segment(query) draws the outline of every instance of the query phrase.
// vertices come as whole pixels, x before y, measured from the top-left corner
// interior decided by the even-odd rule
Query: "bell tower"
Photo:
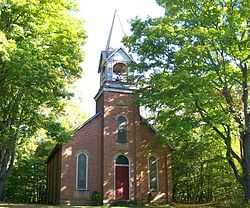
[[[117,24],[115,24],[117,19],[119,20],[120,25],[121,29],[122,27],[120,19],[117,13],[117,11],[115,11],[111,26],[105,50],[102,51],[100,59],[98,72],[100,73],[100,83],[101,87],[106,82],[121,82],[126,83],[127,81],[127,77],[129,72],[128,69],[128,63],[133,62],[133,58],[121,47],[121,43],[119,43],[119,47],[113,48],[112,41],[112,36],[114,28]],[[125,32],[124,34],[123,28],[122,30],[124,36]]]
[[[129,64],[134,62],[134,60],[130,54],[120,45],[119,47],[115,48],[112,47],[112,36],[115,24],[115,20],[119,18],[116,11],[115,11],[110,30],[105,50],[102,50],[101,52],[99,64],[98,71],[100,78],[100,87],[98,92],[94,98],[97,104],[96,110],[97,112],[101,111],[100,107],[100,97],[103,92],[109,92],[132,93],[134,89],[133,83],[129,82],[128,78],[132,76],[133,74],[129,68]]]
[[[127,83],[127,79],[129,74],[128,65],[129,63],[133,62],[133,60],[131,56],[129,56],[127,52],[122,48],[112,49],[113,48],[109,48],[101,52],[100,63],[98,71],[100,75],[100,87],[106,83],[107,82],[112,83],[110,82],[117,83]]]
[[[135,172],[134,168],[136,151],[136,124],[139,120],[139,108],[135,105],[134,98],[134,87],[133,83],[129,82],[128,77],[132,76],[129,66],[130,63],[134,62],[133,58],[126,51],[121,45],[115,48],[112,47],[112,35],[115,21],[118,17],[115,11],[105,50],[101,51],[98,72],[100,76],[100,87],[95,97],[96,105],[96,113],[101,114],[102,132],[101,144],[98,152],[101,154],[102,168],[103,189],[104,201],[123,199],[126,200],[133,200],[135,197]],[[120,189],[121,184],[124,184],[124,195],[120,196],[118,192]],[[124,164],[120,165],[119,158],[123,158],[126,164],[124,168]]]

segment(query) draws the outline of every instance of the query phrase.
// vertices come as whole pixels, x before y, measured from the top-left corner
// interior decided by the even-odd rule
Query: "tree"
[[[47,188],[45,163],[47,155],[53,145],[52,141],[39,141],[39,145],[36,137],[32,137],[34,138],[28,140],[28,142],[23,144],[17,148],[16,157],[15,162],[11,170],[11,174],[9,175],[8,179],[5,184],[5,199],[12,202],[19,203],[46,203],[46,192]]]
[[[154,122],[162,136],[174,143],[182,138],[189,137],[191,132],[204,131],[207,127],[214,132],[217,138],[224,142],[226,152],[225,157],[237,180],[244,190],[246,200],[250,200],[250,117],[249,94],[249,80],[250,52],[249,47],[250,41],[249,36],[250,2],[246,0],[210,0],[206,1],[158,0],[158,4],[165,8],[165,16],[158,18],[149,18],[144,21],[136,18],[132,23],[133,34],[125,39],[125,43],[131,51],[138,54],[139,61],[134,67],[137,72],[147,72],[144,79],[139,80],[139,100],[154,113]]]
[[[44,128],[52,129],[56,128],[61,129],[61,136],[66,138],[68,135],[62,133],[64,129],[57,124],[52,122],[53,116],[60,112],[62,108],[61,99],[67,99],[71,95],[68,90],[68,85],[76,78],[80,76],[81,72],[80,63],[83,59],[81,47],[86,37],[81,22],[74,17],[75,3],[70,0],[44,1],[36,0],[0,0],[0,84],[1,88],[0,95],[0,201],[3,196],[3,189],[5,180],[9,173],[14,161],[17,147],[23,142],[32,136],[37,129]]]
[[[12,168],[10,176],[7,179],[5,186],[5,199],[12,202],[19,203],[47,203],[47,175],[46,170],[47,166],[46,161],[49,155],[54,147],[58,141],[54,138],[50,138],[44,129],[39,129],[32,137],[27,140],[21,145],[18,146],[16,153],[15,161]],[[71,131],[75,129],[82,123],[86,120],[87,116],[79,110],[78,105],[71,100],[67,100],[63,112],[58,118],[58,123],[62,124],[67,130]]]
[[[183,138],[176,143],[174,153],[172,154],[173,174],[173,200],[178,202],[193,203],[200,203],[225,201],[231,205],[238,203],[242,200],[242,193],[240,185],[236,181],[232,172],[224,156],[225,152],[223,142],[216,137],[208,128],[206,131],[197,133]]]

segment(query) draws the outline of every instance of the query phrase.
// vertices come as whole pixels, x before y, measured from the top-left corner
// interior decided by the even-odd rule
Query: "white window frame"
[[[77,152],[76,159],[76,190],[79,191],[84,191],[88,190],[88,154],[85,152],[79,152],[78,154]],[[78,188],[78,159],[81,154],[84,154],[86,158],[86,184],[85,188]]]
[[[128,142],[128,119],[125,115],[119,114],[118,116],[117,114],[115,121],[116,119],[116,143],[119,144],[127,144]],[[118,134],[119,130],[118,127],[119,129],[118,123],[118,119],[121,117],[125,118],[126,122],[126,142],[122,143],[120,142],[118,142]]]

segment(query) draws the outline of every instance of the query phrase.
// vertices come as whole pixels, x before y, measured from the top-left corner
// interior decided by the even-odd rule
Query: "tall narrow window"
[[[77,190],[87,190],[87,179],[88,175],[87,174],[88,158],[86,154],[85,153],[81,153],[77,156],[76,173],[76,186]]]
[[[120,143],[126,143],[127,141],[127,121],[125,117],[121,116],[119,116],[117,120],[117,142]]]
[[[150,191],[157,191],[158,181],[158,176],[157,163],[157,159],[155,157],[151,156],[150,158],[149,156],[149,162],[148,160],[149,166],[149,187]]]

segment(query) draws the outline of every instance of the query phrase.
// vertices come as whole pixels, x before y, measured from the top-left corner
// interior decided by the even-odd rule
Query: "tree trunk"
[[[1,149],[0,156],[0,200],[1,202],[4,198],[4,185],[9,173],[11,168],[13,165],[14,160],[15,156],[15,145],[11,150],[2,146],[0,146],[0,151]]]
[[[243,143],[244,143],[243,150],[244,157],[243,158],[243,181],[244,187],[245,199],[246,201],[250,201],[250,135],[249,131],[250,129],[248,126],[248,130],[246,135],[245,136]]]
[[[0,179],[0,201],[3,201],[4,199],[4,180],[2,179]]]
[[[244,189],[245,199],[246,201],[250,201],[250,178],[249,173],[244,179],[243,183],[244,181]]]

